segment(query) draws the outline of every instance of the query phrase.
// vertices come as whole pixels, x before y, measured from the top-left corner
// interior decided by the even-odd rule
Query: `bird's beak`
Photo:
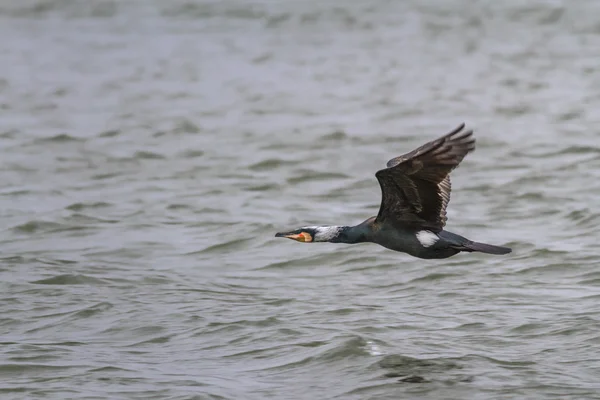
[[[310,234],[306,232],[302,232],[298,234],[293,233],[289,233],[281,232],[280,233],[276,233],[275,237],[283,237],[291,239],[300,242],[312,242],[313,238]]]

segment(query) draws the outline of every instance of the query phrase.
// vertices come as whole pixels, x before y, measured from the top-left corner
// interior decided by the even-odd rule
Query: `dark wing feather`
[[[450,199],[451,185],[449,175],[452,170],[457,167],[464,157],[475,148],[475,140],[472,136],[473,130],[464,130],[464,122],[453,131],[406,154],[392,159],[387,164],[388,168],[378,171],[376,175],[382,190],[382,201],[376,222],[400,223],[404,225],[412,225],[437,231],[442,230],[446,222],[446,208]]]

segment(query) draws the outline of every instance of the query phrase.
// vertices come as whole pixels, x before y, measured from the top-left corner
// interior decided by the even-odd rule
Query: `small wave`
[[[66,210],[77,211],[81,211],[87,209],[94,209],[107,207],[112,206],[112,204],[107,202],[103,202],[101,201],[99,202],[95,202],[83,203],[77,202],[65,207]]]
[[[202,250],[185,254],[188,255],[212,253],[220,253],[231,250],[243,248],[246,244],[253,241],[255,239],[238,239],[230,241],[209,246]]]
[[[441,372],[456,369],[463,369],[462,365],[457,363],[455,359],[441,358],[420,359],[407,356],[399,355],[395,354],[386,356],[376,363],[382,368],[395,370],[394,372],[403,374],[401,376],[407,376],[415,374],[419,374],[435,372]]]
[[[559,113],[555,118],[558,121],[569,121],[580,118],[584,114],[584,110],[582,109],[575,109],[571,110]]]
[[[82,142],[86,139],[75,137],[65,133],[60,134],[48,137],[40,138],[34,140],[34,143],[42,144],[57,143],[61,143]]]
[[[106,281],[96,278],[84,275],[78,275],[64,274],[48,278],[29,282],[32,284],[53,285],[97,285],[106,284]]]
[[[190,121],[186,119],[184,119],[177,122],[175,127],[172,132],[180,134],[195,134],[200,132],[201,128],[197,125]]]
[[[6,196],[21,196],[28,195],[34,193],[32,190],[24,189],[16,189],[14,190],[2,191],[1,195]]]
[[[557,150],[549,150],[551,151],[536,154],[526,153],[524,155],[530,158],[549,158],[563,155],[580,154],[600,154],[600,147],[594,146],[585,146],[573,145],[575,146],[570,146]],[[518,156],[521,153],[517,152]]]
[[[289,151],[289,149],[290,143],[286,142],[278,142],[274,141],[267,144],[263,145],[259,148],[260,150],[271,151]]]
[[[396,372],[391,372],[384,375],[387,378],[402,378],[398,380],[400,381],[398,382],[412,383],[422,383],[429,382],[427,379],[421,376],[417,375],[411,375],[405,376],[400,373]]]
[[[262,184],[264,185],[251,186],[243,188],[248,191],[258,192],[267,191],[273,191],[278,190],[282,187],[276,184]]]
[[[123,175],[123,173],[121,172],[115,172],[111,173],[106,173],[96,174],[92,176],[91,177],[92,180],[103,180],[112,178],[117,177]]]
[[[215,214],[215,213],[219,214],[224,213],[224,210],[220,209],[213,208],[209,207],[205,207],[200,209],[195,210],[195,213],[198,214]],[[233,224],[228,224],[231,225],[235,225]],[[222,224],[225,225],[225,223]]]
[[[126,347],[137,347],[146,345],[157,344],[163,344],[168,342],[172,339],[171,338],[175,336],[174,334],[169,334],[171,335],[162,335],[147,339],[127,345],[123,346]]]
[[[361,337],[355,336],[344,341],[340,344],[329,345],[323,352],[315,357],[315,359],[323,361],[333,361],[346,359],[350,357],[371,355],[369,350],[367,341]]]
[[[72,322],[72,320],[84,319],[89,318],[113,308],[113,304],[108,302],[101,302],[91,306],[72,311],[52,313],[54,314],[39,315],[37,318],[38,320],[36,326],[26,331],[25,333],[30,334],[43,331],[47,329],[56,329],[56,327],[62,326],[67,323]],[[42,322],[42,321],[50,320],[47,322]]]
[[[0,373],[5,377],[10,375],[23,376],[23,374],[28,374],[45,372],[54,371],[62,371],[66,374],[69,374],[68,369],[85,369],[87,366],[79,365],[54,365],[44,364],[22,363],[5,363],[0,365]]]
[[[8,257],[0,260],[5,261],[23,263],[30,263],[37,262],[48,265],[67,265],[76,264],[77,261],[62,259],[41,258],[31,257],[25,257],[17,256],[15,257]]]
[[[110,130],[99,133],[97,136],[101,138],[110,138],[115,137],[121,134],[121,131],[119,130]]]
[[[273,59],[273,53],[271,52],[266,52],[252,58],[251,62],[255,64],[263,64]],[[258,94],[260,95],[255,96],[254,99],[255,101],[258,100],[262,99],[262,95]]]
[[[326,265],[331,261],[331,254],[323,253],[325,254],[320,254],[302,257],[294,259],[289,259],[289,260],[271,263],[254,269],[257,270],[284,269],[286,268],[300,267],[306,270],[308,266],[312,266],[317,269],[319,266]],[[275,240],[282,240],[280,239],[272,238]]]
[[[120,367],[112,366],[103,366],[105,367],[93,368],[88,370],[87,372],[94,372],[92,373],[101,372],[137,372],[134,370]]]
[[[118,10],[117,4],[112,2],[97,2],[97,4],[86,4],[75,2],[36,1],[32,2],[13,3],[20,5],[0,9],[1,14],[16,17],[31,17],[36,18],[45,17],[51,13],[62,13],[71,17],[109,18],[115,16]]]
[[[108,302],[99,302],[99,303],[73,313],[72,316],[79,318],[88,318],[100,313],[104,312],[112,308],[113,308],[113,304]]]
[[[176,210],[193,209],[193,207],[189,205],[185,204],[174,203],[166,206],[166,209],[169,210]]]
[[[158,153],[147,151],[136,151],[133,157],[135,159],[165,159],[166,157]]]
[[[345,132],[341,131],[335,131],[333,132],[325,135],[320,138],[320,141],[341,141],[346,139],[349,137]]]
[[[465,323],[455,327],[450,328],[450,329],[455,330],[462,330],[466,331],[479,330],[483,329],[487,326],[484,323],[476,322],[472,323]]]
[[[543,329],[547,327],[546,325],[538,323],[526,323],[511,329],[510,331],[511,333],[524,334],[530,334],[538,332],[541,329]]]
[[[397,382],[406,383],[426,383],[432,381],[440,381],[449,384],[454,384],[460,382],[471,382],[475,378],[472,376],[467,376],[454,372],[464,368],[463,364],[458,362],[453,358],[441,358],[421,359],[400,355],[387,355],[375,364],[383,369],[388,370],[384,375],[385,378],[400,378]],[[449,372],[452,375],[450,379],[446,376]]]
[[[43,232],[56,231],[67,230],[71,228],[67,225],[54,222],[33,220],[13,227],[10,229],[15,232],[27,234]]]
[[[161,14],[166,17],[170,17],[194,19],[204,19],[218,17],[220,16],[235,19],[262,19],[266,18],[268,14],[259,7],[255,6],[236,6],[236,4],[216,2],[212,3],[208,2],[198,3],[190,2],[186,2],[178,6],[173,6],[165,7],[161,10]]]
[[[535,248],[528,252],[519,252],[519,254],[512,257],[513,260],[539,259],[552,259],[555,257],[563,259],[564,257],[569,255],[570,251],[554,250],[547,248]],[[513,248],[520,247],[525,243],[521,242],[507,242],[506,246]]]
[[[293,185],[305,182],[316,181],[322,181],[342,179],[349,179],[350,176],[340,173],[319,172],[309,171],[305,171],[302,175],[295,177],[287,179],[287,182]]]
[[[250,326],[262,328],[270,327],[280,325],[282,324],[282,321],[275,317],[271,316],[266,318],[254,320],[244,320],[236,322],[238,324],[242,323],[241,324],[246,326]]]
[[[593,226],[597,226],[597,223],[600,218],[600,214],[594,212],[587,208],[584,209],[576,210],[570,212],[566,217],[567,218],[574,222],[576,226],[583,226],[583,227],[592,225]]]
[[[510,117],[519,116],[532,113],[534,112],[534,109],[530,106],[526,104],[515,104],[507,105],[495,107],[494,111],[498,114],[502,116],[508,116]]]
[[[360,309],[351,307],[340,307],[342,308],[337,308],[329,310],[325,310],[321,312],[324,314],[339,315],[349,315],[361,311]]]
[[[600,278],[593,278],[591,279],[586,279],[582,280],[577,283],[578,285],[582,285],[591,286],[600,287]]]
[[[464,275],[452,273],[431,273],[421,277],[419,277],[409,281],[409,283],[422,282],[430,282],[443,280],[449,278],[451,278],[460,277]]]
[[[372,256],[361,256],[359,257],[353,258],[346,260],[342,260],[337,263],[337,265],[346,265],[344,266],[358,264],[362,266],[364,266],[364,264],[370,264],[370,266],[380,261],[378,257]]]
[[[201,150],[196,150],[188,149],[178,154],[182,157],[185,158],[196,158],[204,156],[205,152]]]
[[[533,365],[537,364],[533,361],[511,360],[504,360],[487,356],[479,355],[467,355],[460,358],[460,359],[470,363],[474,360],[483,360],[488,361],[495,364],[506,367],[524,367]]]
[[[272,263],[258,268],[255,269],[257,270],[261,270],[278,269],[282,269],[295,266],[297,264],[295,260],[287,260],[289,261],[284,261]]]
[[[381,348],[378,344],[371,340],[367,340],[365,344],[365,346],[367,349],[370,355],[375,356],[379,356],[384,354],[384,353]]]
[[[578,264],[572,263],[559,262],[561,263],[552,263],[541,265],[526,267],[515,272],[513,272],[520,275],[537,274],[564,273],[571,274],[580,269],[582,267]]]
[[[265,368],[261,368],[262,371],[275,370],[279,371],[301,367],[310,363],[317,364],[334,364],[340,361],[356,357],[365,357],[371,355],[365,346],[367,342],[359,337],[352,337],[341,342],[335,339],[334,342],[316,341],[297,343],[292,345],[305,348],[305,351],[300,352],[291,360],[286,357],[283,363],[279,363]],[[232,357],[242,357],[246,358],[250,355],[257,355],[278,350],[289,346],[289,344],[253,350],[249,350],[243,353],[237,353],[229,356]]]
[[[16,137],[19,133],[19,131],[15,129],[11,129],[11,130],[0,132],[0,138],[5,139],[12,139]],[[0,87],[2,83],[2,80],[0,80]]]
[[[65,218],[66,221],[83,225],[88,225],[96,223],[116,223],[120,222],[119,220],[99,218],[100,217],[94,217],[81,213],[76,212],[69,216]]]
[[[262,171],[271,170],[285,166],[290,165],[295,165],[298,163],[279,159],[268,159],[256,163],[246,167],[250,170],[255,171]]]

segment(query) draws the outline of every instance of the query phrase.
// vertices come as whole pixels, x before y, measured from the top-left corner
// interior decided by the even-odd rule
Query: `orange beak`
[[[279,237],[283,237],[291,239],[300,242],[312,242],[313,238],[312,237],[309,233],[305,232],[302,232],[298,234],[282,233],[278,233],[274,236]]]

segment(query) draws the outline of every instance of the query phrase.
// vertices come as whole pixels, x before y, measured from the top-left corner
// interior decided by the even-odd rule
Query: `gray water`
[[[358,1],[129,1],[0,1],[0,205],[2,228],[0,236],[0,399],[600,399],[600,209],[600,4],[596,1]],[[462,120],[475,129],[478,147],[454,173],[447,229],[479,241],[513,247],[510,256],[463,254],[444,260],[421,260],[374,245],[302,244],[272,237],[277,231],[315,224],[356,224],[377,213],[381,192],[373,174],[389,160],[456,127]]]

